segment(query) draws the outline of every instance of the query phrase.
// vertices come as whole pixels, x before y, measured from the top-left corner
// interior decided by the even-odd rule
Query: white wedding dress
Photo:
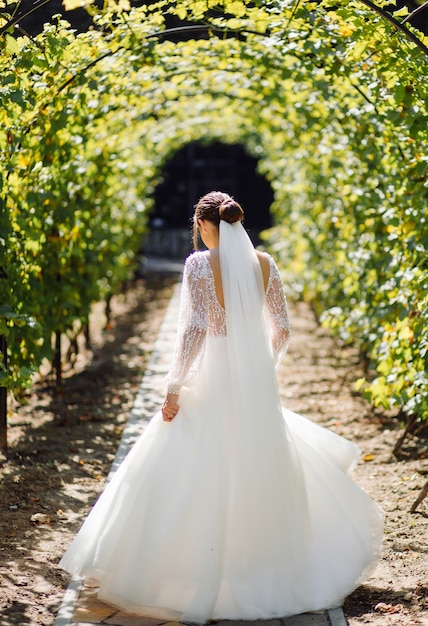
[[[383,522],[382,510],[347,475],[359,458],[359,448],[341,437],[280,406],[274,364],[286,347],[289,333],[287,311],[278,269],[270,256],[270,280],[264,294],[259,261],[242,225],[220,223],[220,261],[225,307],[218,303],[209,256],[204,252],[193,253],[185,263],[177,346],[167,384],[171,392],[179,391],[179,413],[171,423],[164,422],[160,412],[155,415],[102,494],[59,565],[76,576],[97,578],[100,599],[133,613],[203,623],[211,619],[259,619],[285,616],[339,605],[366,575],[379,556]]]

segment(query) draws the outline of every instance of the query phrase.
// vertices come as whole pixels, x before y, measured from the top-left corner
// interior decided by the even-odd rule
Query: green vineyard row
[[[260,172],[271,182],[275,197],[272,209],[276,226],[266,235],[284,270],[284,281],[296,294],[313,301],[321,320],[344,340],[358,345],[369,360],[367,377],[356,384],[373,404],[428,419],[428,108],[426,38],[407,25],[399,28],[359,1],[322,2],[214,0],[170,2],[162,1],[131,10],[124,2],[110,5],[111,14],[90,7],[95,27],[79,35],[60,19],[36,37],[17,36],[12,26],[4,31],[1,44],[0,173],[0,334],[7,340],[8,360],[1,363],[0,385],[14,391],[30,383],[43,358],[52,356],[52,333],[74,332],[87,322],[91,303],[114,292],[132,272],[163,165],[180,147],[194,140],[240,143],[258,159]],[[185,20],[187,36],[172,40],[171,19]],[[398,25],[406,16],[399,11],[394,18]]]

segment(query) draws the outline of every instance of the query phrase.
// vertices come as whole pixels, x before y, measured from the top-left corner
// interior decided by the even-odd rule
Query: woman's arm
[[[167,376],[168,392],[162,408],[163,419],[170,422],[178,412],[178,398],[182,386],[190,382],[195,372],[204,348],[208,319],[207,296],[206,286],[207,276],[206,260],[201,254],[189,256],[186,262],[184,271],[181,297],[177,340],[171,367]]]
[[[276,363],[278,363],[287,351],[290,333],[290,325],[286,300],[278,268],[272,257],[269,257],[270,261],[270,273],[268,287],[266,293],[266,305],[267,315],[271,332],[271,343]]]

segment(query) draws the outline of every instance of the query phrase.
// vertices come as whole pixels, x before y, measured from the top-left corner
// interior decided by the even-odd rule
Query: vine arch
[[[77,35],[62,22],[49,26],[35,39],[13,36],[14,19],[3,24],[2,105],[0,121],[4,128],[0,158],[1,216],[5,234],[0,243],[0,288],[5,296],[0,331],[9,343],[9,363],[2,365],[3,384],[11,389],[27,383],[42,357],[49,353],[51,333],[68,331],[77,321],[85,322],[92,301],[112,292],[129,273],[164,165],[183,145],[200,140],[240,143],[258,160],[260,173],[271,183],[275,196],[271,211],[277,224],[270,237],[295,292],[312,299],[327,323],[346,340],[357,340],[374,365],[375,377],[361,384],[371,401],[425,417],[428,413],[425,357],[427,353],[426,294],[428,104],[426,90],[427,67],[424,38],[406,25],[388,22],[358,1],[339,1],[333,10],[324,2],[247,3],[236,0],[225,2],[162,2],[123,13],[99,14],[96,30]],[[168,15],[190,23],[187,29],[204,28],[209,37],[172,42],[164,35]]]

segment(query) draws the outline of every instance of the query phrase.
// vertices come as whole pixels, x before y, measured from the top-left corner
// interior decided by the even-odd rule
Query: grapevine
[[[367,2],[312,2],[177,1],[157,3],[132,9],[119,2],[111,14],[91,8],[97,28],[78,35],[61,19],[34,38],[16,34],[13,22],[4,17],[1,59],[0,246],[0,333],[8,344],[8,360],[1,363],[0,385],[14,391],[28,384],[44,357],[52,356],[52,335],[86,324],[92,302],[113,292],[131,272],[164,164],[177,149],[194,140],[239,142],[259,160],[259,169],[271,183],[276,197],[272,209],[276,225],[267,236],[282,264],[286,281],[299,295],[313,301],[322,322],[345,341],[356,343],[369,360],[368,373],[356,386],[373,404],[419,420],[428,419],[428,230],[426,212],[428,189],[428,111],[426,38],[408,24],[404,10],[385,20],[381,1],[374,13]],[[186,20],[186,39],[175,42],[171,19]]]

